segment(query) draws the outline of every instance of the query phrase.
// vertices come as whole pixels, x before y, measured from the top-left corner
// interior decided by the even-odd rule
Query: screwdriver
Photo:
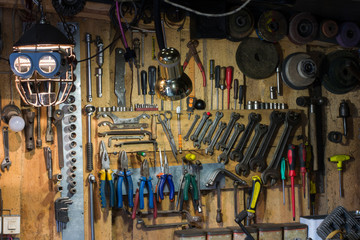
[[[296,165],[295,147],[293,144],[289,144],[288,146],[288,150],[287,155],[289,163],[289,175],[291,179],[291,189],[292,207],[293,217],[293,221],[295,221],[295,195],[294,182],[294,178],[296,175],[295,169]]]
[[[146,100],[147,88],[147,72],[144,70],[142,70],[141,73],[141,85],[142,93],[144,100],[144,104],[146,104]]]
[[[348,155],[333,155],[335,156],[331,156],[329,159],[330,162],[337,162],[337,169],[339,172],[339,189],[340,199],[342,196],[342,179],[341,175],[342,171],[342,162],[345,161],[350,160],[351,157]]]
[[[220,80],[220,67],[218,64],[215,68],[215,86],[216,90],[217,106],[217,110],[219,110],[219,96]]]
[[[238,79],[235,79],[234,82],[234,89],[233,87],[234,91],[234,110],[236,110],[236,106],[238,97],[239,87],[239,83]]]
[[[178,138],[179,152],[181,155],[182,151],[182,142],[181,127],[181,119],[180,121],[181,109],[179,105],[176,109],[177,117],[178,133]]]
[[[148,78],[149,86],[149,90],[148,94],[151,95],[151,104],[154,104],[155,87],[156,77],[156,67],[154,66],[149,66],[148,71]]]
[[[311,170],[311,165],[312,153],[312,149],[308,142],[305,143],[306,155],[306,170],[307,168],[306,176],[307,180],[308,198],[308,209],[310,209],[311,202],[310,195],[310,189],[311,191],[310,183],[310,179],[309,174]]]
[[[281,178],[282,182],[283,198],[283,205],[285,205],[285,183],[286,175],[285,177],[286,173],[285,175],[286,171],[286,162],[285,157],[282,157],[281,162]]]
[[[135,53],[135,66],[137,70],[137,77],[138,91],[138,95],[141,95],[140,79],[139,75],[140,61],[140,40],[138,38],[134,38],[136,39],[133,39],[133,46]]]
[[[230,107],[230,91],[233,78],[233,68],[231,67],[227,67],[226,70],[226,81],[228,97],[227,101],[228,109],[229,111]]]
[[[214,65],[215,63],[213,59],[211,59],[210,62],[210,72],[209,76],[210,74],[211,86],[211,110],[213,110],[213,88],[214,72]]]
[[[239,94],[239,108],[241,111],[241,108],[244,96],[245,87],[244,85],[240,85],[239,88],[239,92],[238,90]]]
[[[220,70],[220,78],[219,85],[220,83],[220,88],[222,91],[222,110],[224,110],[224,91],[226,87],[225,83],[226,73],[226,69],[225,67],[221,67]]]
[[[304,198],[306,198],[306,180],[305,175],[307,171],[306,170],[306,151],[305,146],[302,142],[299,146],[299,155],[300,167],[300,171],[302,175],[302,180],[303,190]]]

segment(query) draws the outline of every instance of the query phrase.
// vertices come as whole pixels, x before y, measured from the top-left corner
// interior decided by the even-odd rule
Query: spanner
[[[9,158],[9,142],[8,131],[8,127],[3,127],[2,132],[3,130],[3,136],[4,154],[4,159],[1,164],[1,169],[4,173],[5,169],[6,167],[8,171],[10,166],[11,166],[11,162]]]
[[[231,132],[233,128],[236,121],[240,118],[240,114],[238,113],[232,112],[231,116],[230,117],[229,124],[228,122],[227,127],[218,143],[215,146],[215,147],[218,151],[221,147],[221,150],[225,149],[227,140],[230,135]]]
[[[263,136],[268,130],[268,126],[258,123],[255,128],[255,134],[251,142],[250,143],[248,148],[244,156],[244,159],[238,164],[237,165],[235,169],[236,173],[239,175],[243,174],[243,176],[248,176],[250,172],[249,165],[249,161],[250,159],[253,155],[259,143]]]
[[[213,155],[214,151],[215,143],[216,145],[217,141],[219,138],[223,130],[226,128],[227,124],[225,122],[221,122],[220,121],[219,126],[216,132],[209,145],[205,150],[205,153],[211,155]]]
[[[197,141],[195,141],[193,145],[197,148],[200,149],[201,145],[201,143],[207,131],[212,123],[212,120],[211,119],[207,119],[207,121],[205,123],[204,127],[203,127],[201,132],[200,133]]]
[[[173,154],[173,155],[177,162],[178,161],[177,157],[178,151],[177,153],[177,148],[175,143],[173,135],[170,129],[168,129],[164,120],[162,120],[161,115],[162,114],[156,114],[154,115],[158,117],[158,122],[160,123],[167,138]]]
[[[206,136],[203,140],[203,143],[206,144],[210,144],[211,140],[212,137],[218,124],[220,120],[224,115],[223,113],[218,111],[219,112],[216,112],[214,121],[213,122]]]
[[[265,170],[267,166],[266,161],[266,157],[270,148],[269,147],[273,140],[277,131],[284,122],[285,116],[285,112],[273,111],[270,115],[270,124],[267,132],[259,148],[257,153],[254,157],[250,159],[249,165],[250,169],[251,170],[255,171],[256,166],[258,166],[258,171],[261,172]]]
[[[228,157],[230,152],[236,141],[236,140],[242,131],[244,131],[244,125],[239,123],[235,123],[234,131],[231,137],[230,138],[228,143],[223,153],[221,153],[218,157],[218,162],[224,162],[224,164],[227,164],[229,161]]]
[[[132,118],[122,119],[110,112],[98,112],[95,117],[97,119],[99,119],[101,117],[105,118],[108,117],[113,120],[113,124],[119,124],[136,123],[140,123],[138,122],[142,119],[150,118],[150,116],[149,115],[144,113],[139,115],[139,116]]]
[[[187,133],[184,137],[183,139],[186,141],[188,141],[191,133],[193,130],[197,122],[200,118],[200,116],[196,114],[194,117],[194,120]]]
[[[301,115],[298,113],[292,111],[288,111],[286,114],[285,121],[285,127],[283,131],[282,135],[278,143],[274,153],[273,158],[266,170],[262,173],[261,177],[263,181],[264,184],[266,184],[270,178],[271,180],[271,186],[273,186],[279,180],[280,176],[278,169],[281,159],[283,153],[293,129],[301,122]]]
[[[261,115],[259,114],[254,113],[250,113],[248,117],[248,124],[242,136],[234,150],[230,153],[230,159],[233,160],[240,162],[243,158],[243,151],[246,146],[246,144],[250,137],[253,130],[257,123],[261,121]]]
[[[204,112],[201,120],[194,133],[190,138],[194,142],[198,140],[198,136],[207,119],[209,118],[211,114],[208,112]]]

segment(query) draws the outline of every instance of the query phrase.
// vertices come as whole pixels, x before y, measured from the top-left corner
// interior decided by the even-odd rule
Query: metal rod
[[[90,46],[91,40],[91,34],[87,33],[86,34],[87,53],[87,100],[88,102],[92,102],[92,88],[91,71],[91,44]]]

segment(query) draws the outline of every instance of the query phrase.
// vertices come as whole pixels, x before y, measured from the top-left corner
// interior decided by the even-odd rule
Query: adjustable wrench
[[[224,115],[223,113],[218,111],[219,112],[216,112],[214,121],[213,122],[206,136],[203,141],[204,144],[210,144],[211,140],[212,137],[219,122]]]
[[[282,155],[287,144],[288,138],[289,140],[290,135],[295,128],[301,121],[301,115],[298,113],[292,111],[288,111],[286,114],[285,121],[285,127],[281,137],[278,143],[274,153],[273,158],[266,170],[262,173],[261,177],[263,181],[264,185],[265,184],[267,183],[270,178],[271,180],[271,186],[273,186],[277,181],[280,177],[280,174],[278,170]]]
[[[237,165],[235,169],[236,173],[239,175],[243,174],[244,176],[248,176],[250,172],[249,165],[249,161],[252,156],[254,153],[260,141],[263,136],[268,130],[268,127],[269,126],[258,123],[255,128],[255,134],[251,142],[250,143],[248,148],[244,156],[244,158],[242,162],[238,164]]]
[[[197,148],[200,149],[201,145],[201,143],[208,129],[212,123],[212,120],[211,119],[207,119],[207,120],[199,135],[198,140],[194,142],[193,146]]]
[[[254,113],[250,113],[248,117],[248,124],[240,140],[235,148],[230,154],[230,159],[233,160],[240,162],[243,158],[243,151],[250,136],[256,124],[261,121],[261,115],[259,114]]]
[[[3,136],[4,154],[4,159],[1,164],[1,169],[4,173],[5,169],[6,167],[8,171],[10,166],[11,166],[11,162],[9,158],[9,142],[8,131],[8,127],[3,127],[2,132],[3,130]]]
[[[227,164],[229,160],[228,157],[231,150],[235,143],[237,138],[244,129],[245,128],[243,124],[237,123],[236,122],[234,129],[234,131],[231,137],[230,138],[228,143],[223,153],[221,153],[218,157],[218,162],[224,162],[224,164]]]
[[[240,118],[240,114],[233,112],[232,111],[229,122],[225,131],[218,143],[217,142],[216,146],[215,146],[218,151],[221,147],[221,150],[224,150],[226,147],[226,143],[229,136],[233,128],[236,121]]]
[[[194,117],[193,123],[192,124],[189,129],[187,133],[184,137],[183,139],[186,141],[188,141],[191,133],[195,126],[197,122],[200,118],[200,116],[196,114]]]
[[[194,142],[198,140],[198,136],[207,119],[209,118],[211,114],[208,112],[204,112],[201,120],[194,133],[190,138]]]
[[[273,140],[277,131],[284,122],[285,116],[285,112],[273,111],[270,115],[270,124],[268,130],[259,148],[257,153],[254,157],[250,159],[249,165],[250,169],[251,170],[255,171],[256,166],[258,166],[258,171],[261,172],[267,167],[266,161],[266,157],[269,149],[269,147]]]
[[[223,130],[226,128],[227,124],[225,122],[221,122],[220,121],[219,126],[216,132],[209,145],[205,150],[205,153],[211,155],[213,155],[214,151],[215,143],[216,145],[217,141],[219,138]]]

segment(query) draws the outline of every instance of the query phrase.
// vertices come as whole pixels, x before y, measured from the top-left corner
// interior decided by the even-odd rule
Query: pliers
[[[179,190],[179,194],[178,199],[176,204],[176,208],[178,208],[180,202],[180,206],[179,210],[181,211],[183,207],[183,201],[188,201],[189,197],[189,190],[191,190],[192,198],[195,209],[197,208],[197,206],[196,201],[199,200],[198,190],[196,177],[192,172],[192,165],[193,164],[189,163],[187,165],[187,169],[186,169],[183,164],[183,173],[182,177],[180,181]]]
[[[204,68],[200,59],[198,55],[198,50],[197,52],[196,48],[199,44],[198,40],[190,40],[187,44],[187,48],[188,46],[189,50],[186,55],[186,58],[183,64],[183,70],[184,72],[192,56],[194,59],[197,64],[197,65],[199,68],[203,78],[203,87],[206,87],[206,76]]]
[[[100,176],[100,193],[102,209],[107,207],[107,203],[106,198],[108,188],[109,190],[109,207],[114,207],[115,205],[115,194],[113,178],[112,176],[113,172],[110,168],[110,161],[106,148],[104,141],[100,141],[100,148],[99,152],[101,160],[102,168],[99,172]]]
[[[161,202],[164,198],[164,190],[166,182],[168,184],[169,192],[169,197],[170,201],[174,201],[174,195],[175,193],[174,188],[174,184],[172,178],[173,178],[171,174],[169,172],[169,168],[166,152],[164,152],[164,166],[162,168],[162,173],[158,174],[159,179],[160,179],[158,183],[157,190],[158,201]],[[159,150],[160,156],[160,161],[162,166],[162,156],[160,148]]]
[[[128,159],[127,155],[125,151],[121,151],[121,153],[119,153],[118,164],[119,165],[117,175],[118,175],[117,190],[117,197],[118,195],[117,201],[118,199],[117,205],[118,209],[123,207],[123,182],[125,186],[125,191],[127,191],[128,199],[128,204],[131,209],[134,205],[133,200],[133,188],[132,173],[128,168]]]

